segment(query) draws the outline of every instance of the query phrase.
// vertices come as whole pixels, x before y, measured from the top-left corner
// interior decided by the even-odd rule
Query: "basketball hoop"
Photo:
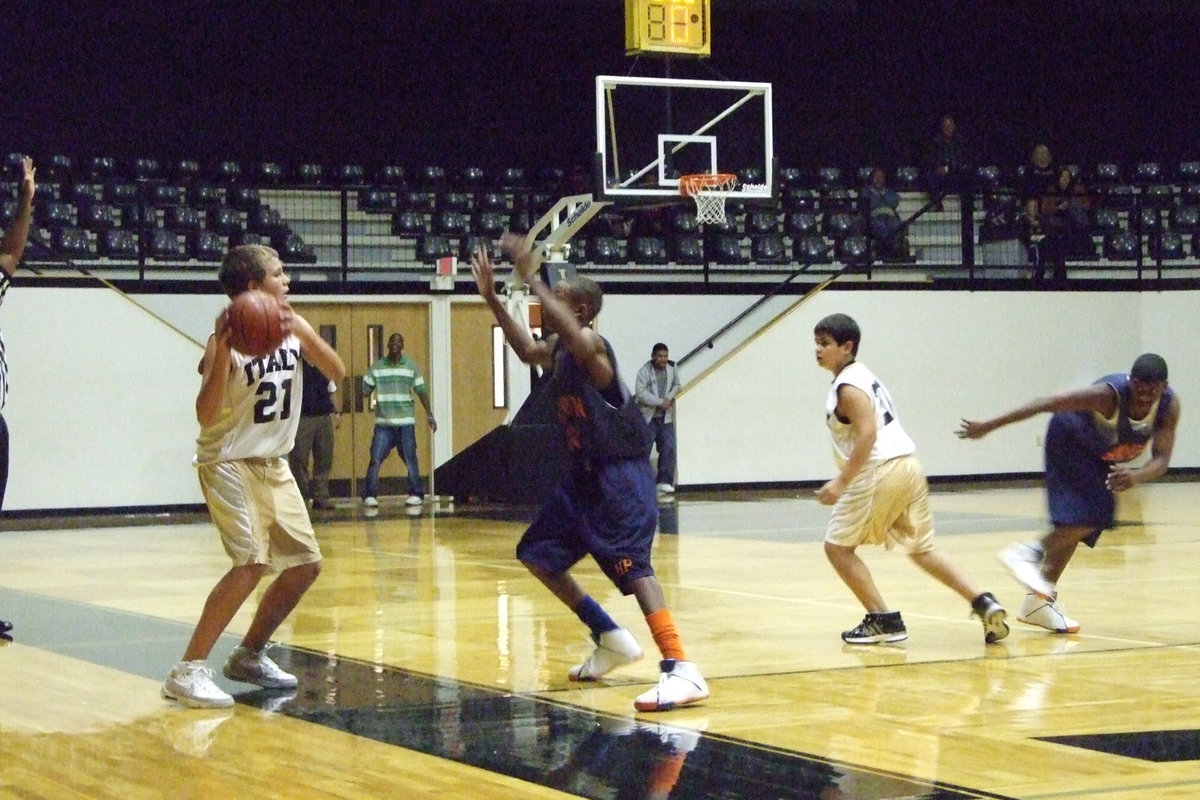
[[[697,210],[697,222],[701,224],[716,223],[724,223],[726,219],[725,212],[725,202],[737,183],[737,176],[733,174],[717,173],[684,174],[680,179],[680,194],[695,199]]]

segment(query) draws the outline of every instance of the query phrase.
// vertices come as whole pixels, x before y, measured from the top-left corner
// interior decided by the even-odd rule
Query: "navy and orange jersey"
[[[555,401],[555,409],[564,431],[572,466],[579,469],[623,459],[648,458],[651,444],[648,427],[630,393],[621,381],[612,347],[602,336],[614,373],[612,382],[601,391],[592,385],[586,370],[565,347],[556,342],[553,354],[553,365],[550,377],[550,390]]]
[[[1111,463],[1122,463],[1132,460],[1141,454],[1165,419],[1174,397],[1173,391],[1169,386],[1143,419],[1131,419],[1129,411],[1132,395],[1129,374],[1111,374],[1096,381],[1109,385],[1118,393],[1118,406],[1112,417],[1106,418],[1101,414],[1090,411],[1072,411],[1057,413],[1074,433],[1076,441],[1098,459]]]

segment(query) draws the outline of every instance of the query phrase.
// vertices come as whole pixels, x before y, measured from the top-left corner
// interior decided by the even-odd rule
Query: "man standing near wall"
[[[428,390],[419,365],[411,358],[403,354],[404,336],[396,332],[388,340],[388,355],[374,362],[363,377],[363,387],[366,394],[376,393],[376,418],[370,452],[370,460],[363,493],[363,503],[366,508],[377,508],[378,478],[381,465],[393,448],[400,453],[406,465],[408,490],[407,506],[419,506],[423,502],[424,492],[420,477],[415,430],[415,405],[411,396],[415,393],[425,410],[427,422],[431,430],[436,432],[437,424],[428,399]]]
[[[16,212],[0,244],[0,303],[9,288],[11,276],[16,270],[25,248],[31,224],[33,198],[36,186],[35,173],[31,157],[22,157],[20,168],[19,197]],[[8,475],[9,457],[9,433],[2,414],[0,414],[0,510],[2,510]],[[0,411],[3,407],[8,393],[8,368],[3,338],[0,334]],[[0,619],[0,637],[7,638],[13,626],[11,622]]]
[[[635,380],[635,396],[644,417],[650,427],[658,456],[656,486],[658,495],[669,495],[674,493],[676,466],[676,438],[674,422],[674,400],[681,388],[675,364],[669,360],[668,346],[660,342],[653,346],[650,360],[640,368]]]

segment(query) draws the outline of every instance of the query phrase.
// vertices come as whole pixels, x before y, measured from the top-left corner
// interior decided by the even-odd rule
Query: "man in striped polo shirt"
[[[408,496],[406,503],[411,506],[421,506],[424,496],[416,449],[414,392],[426,411],[426,419],[431,431],[437,432],[437,424],[429,403],[427,387],[419,366],[413,359],[403,354],[404,336],[396,332],[388,340],[388,355],[373,363],[363,377],[364,392],[369,395],[374,391],[376,418],[370,452],[370,460],[363,493],[363,503],[366,508],[377,508],[378,480],[380,466],[392,450],[396,449],[404,460],[407,472]]]
[[[20,163],[19,197],[15,214],[0,243],[0,303],[10,284],[10,278],[20,261],[25,248],[31,224],[33,198],[35,191],[35,170],[30,157],[24,156]],[[1,510],[8,477],[9,457],[9,433],[2,414],[0,414],[0,508]],[[0,410],[4,405],[8,391],[8,368],[3,338],[0,334]],[[13,626],[10,622],[0,619],[0,637],[7,638]]]

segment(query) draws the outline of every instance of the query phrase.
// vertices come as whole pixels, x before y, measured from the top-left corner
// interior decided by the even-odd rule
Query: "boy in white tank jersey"
[[[1006,611],[991,593],[981,591],[965,573],[934,548],[927,480],[914,454],[916,447],[900,424],[892,400],[885,387],[856,357],[861,335],[858,324],[846,314],[833,314],[819,321],[814,330],[817,364],[835,374],[825,409],[839,474],[816,491],[819,502],[834,507],[825,540],[825,552],[835,570],[867,610],[860,625],[841,634],[844,641],[854,644],[896,642],[908,638],[900,611],[888,609],[868,568],[856,552],[857,546],[867,544],[902,548],[918,566],[968,600],[982,622],[987,644],[1007,637]]]
[[[227,625],[267,572],[280,571],[264,594],[248,630],[222,671],[227,678],[276,689],[295,688],[297,680],[262,653],[276,630],[320,573],[322,558],[305,504],[285,458],[292,448],[300,414],[303,373],[299,366],[301,354],[330,380],[341,381],[346,371],[340,356],[286,302],[289,281],[276,251],[262,245],[235,246],[225,257],[218,276],[223,289],[232,298],[250,289],[259,289],[284,300],[286,337],[277,351],[254,359],[231,348],[227,310],[218,316],[199,368],[203,380],[196,401],[196,415],[201,427],[194,461],[208,509],[233,565],[212,590],[181,661],[173,667],[162,688],[163,696],[193,708],[219,708],[232,706],[234,699],[215,684],[206,660]]]

